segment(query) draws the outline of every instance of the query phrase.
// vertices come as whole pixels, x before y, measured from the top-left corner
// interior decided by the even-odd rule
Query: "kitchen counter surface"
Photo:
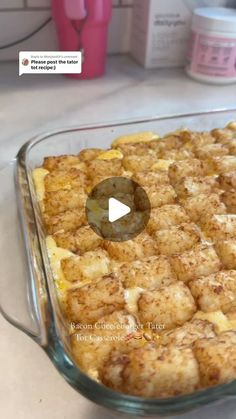
[[[145,71],[127,57],[109,57],[107,75],[102,79],[81,82],[51,75],[26,75],[18,77],[17,63],[0,63],[0,169],[4,167],[14,156],[21,145],[36,133],[70,125],[81,125],[105,121],[111,121],[148,116],[201,111],[217,108],[229,108],[236,107],[236,85],[224,86],[212,86],[197,83],[187,78],[182,69]],[[58,373],[43,351],[25,335],[10,325],[0,315],[0,361],[1,369],[0,392],[0,416],[5,419],[13,419],[17,414],[17,419],[94,419],[109,419],[121,417],[126,419],[130,416],[110,412],[86,400],[72,389]],[[211,416],[217,419],[236,419],[236,401],[228,401],[215,406],[207,407],[186,415],[179,416],[180,419],[198,419]]]

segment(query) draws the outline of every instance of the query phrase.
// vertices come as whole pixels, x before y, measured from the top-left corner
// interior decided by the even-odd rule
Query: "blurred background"
[[[58,48],[56,33],[54,23],[51,21],[36,34],[26,41],[21,43],[17,46],[1,49],[5,44],[11,43],[25,36],[46,21],[51,15],[51,0],[0,0],[0,60],[18,59],[18,50],[35,50],[42,51],[47,50],[52,51]],[[131,52],[132,18],[135,0],[112,0],[112,17],[109,28],[108,45],[108,54],[126,53]],[[154,0],[157,5],[158,9],[164,13],[184,9],[183,14],[186,19],[185,27],[186,27],[184,38],[188,37],[191,24],[191,16],[194,8],[207,6],[222,7],[226,6],[231,7],[236,7],[236,0],[231,0]],[[148,0],[143,0],[144,7],[148,8]]]
[[[50,0],[0,0],[0,35],[1,45],[11,42],[26,35],[46,20],[51,14],[51,4]],[[112,18],[109,30],[108,45],[108,53],[127,53],[130,49],[131,28],[133,4],[133,0],[112,0]],[[36,35],[27,41],[20,44],[21,50],[47,50],[52,51],[58,48],[55,28],[52,20]],[[17,59],[17,52],[19,48],[11,47],[0,51],[0,60],[13,59]]]

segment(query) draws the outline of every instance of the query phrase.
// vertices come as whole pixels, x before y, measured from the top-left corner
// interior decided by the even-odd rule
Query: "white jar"
[[[191,77],[197,80],[209,83],[226,84],[236,82],[236,10],[228,8],[206,8],[195,9],[193,17],[192,32],[190,49],[188,59],[188,64],[186,68],[187,74]]]

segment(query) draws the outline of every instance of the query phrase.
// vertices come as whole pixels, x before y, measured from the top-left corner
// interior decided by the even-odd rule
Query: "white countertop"
[[[57,76],[37,75],[18,77],[17,63],[0,63],[0,169],[13,158],[20,146],[34,134],[66,125],[81,125],[98,122],[174,113],[202,111],[207,109],[236,107],[236,85],[224,86],[212,86],[197,83],[187,78],[182,70],[159,70],[145,71],[128,58],[123,56],[109,58],[107,74],[104,78],[91,81],[76,81]],[[72,389],[58,373],[43,351],[25,335],[10,325],[0,315],[0,361],[1,369],[0,392],[1,397],[0,408],[0,416],[5,419],[32,419],[94,419],[110,419],[119,417],[128,418],[128,416],[110,412],[89,402]],[[204,408],[179,418],[198,419],[212,415],[216,419],[236,419],[236,401],[229,401],[220,405]]]

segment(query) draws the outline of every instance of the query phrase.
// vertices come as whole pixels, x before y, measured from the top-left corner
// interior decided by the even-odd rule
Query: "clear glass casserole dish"
[[[71,385],[83,395],[89,399],[99,404],[119,411],[137,415],[163,415],[178,414],[215,401],[236,396],[236,381],[223,385],[195,392],[187,395],[161,399],[146,399],[127,395],[116,392],[94,381],[82,372],[74,362],[71,356],[66,325],[58,303],[57,294],[49,262],[40,212],[32,179],[32,170],[36,167],[41,165],[44,157],[49,155],[74,154],[85,148],[95,147],[108,148],[113,140],[119,136],[140,131],[153,131],[161,135],[183,127],[193,130],[209,130],[219,127],[223,127],[229,122],[236,119],[236,110],[220,110],[201,113],[155,118],[80,128],[66,128],[40,135],[27,142],[20,150],[15,160],[1,172],[2,196],[1,203],[1,219],[3,238],[0,247],[1,275],[1,310],[3,315],[14,325],[23,331],[36,341],[46,352],[58,370]],[[11,261],[14,254],[14,265]],[[9,280],[15,283],[9,285]],[[21,223],[21,230],[17,228]],[[15,191],[13,186],[15,180]]]

